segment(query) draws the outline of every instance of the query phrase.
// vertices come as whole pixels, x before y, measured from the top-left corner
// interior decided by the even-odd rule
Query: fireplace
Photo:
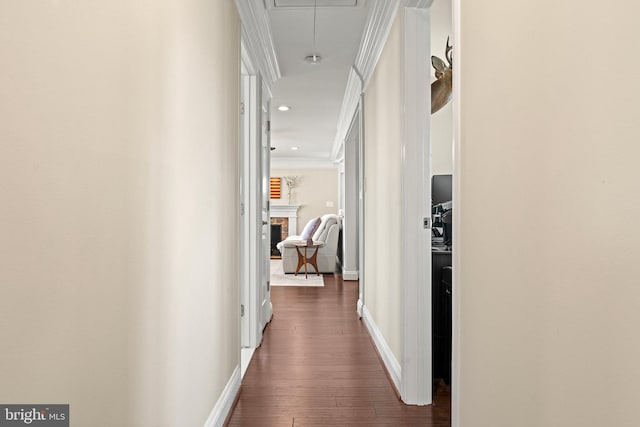
[[[273,217],[270,224],[271,230],[271,257],[280,257],[281,254],[276,247],[277,243],[285,239],[288,235],[288,227],[289,223],[288,218]]]
[[[275,246],[281,241],[286,239],[290,235],[295,235],[297,230],[297,212],[300,206],[294,205],[272,205],[270,212],[271,236],[271,257],[280,257],[281,255]]]
[[[281,257],[281,252],[277,249],[276,245],[282,240],[281,235],[282,237],[282,224],[275,224],[273,223],[270,225],[271,229],[271,257]]]

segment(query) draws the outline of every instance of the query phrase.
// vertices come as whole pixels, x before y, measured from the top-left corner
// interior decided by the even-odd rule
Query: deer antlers
[[[437,80],[431,84],[431,112],[432,114],[438,111],[448,103],[451,98],[452,90],[452,47],[449,43],[449,38],[447,38],[445,56],[449,66],[442,60],[435,56],[431,56],[432,65],[435,70],[435,76]]]

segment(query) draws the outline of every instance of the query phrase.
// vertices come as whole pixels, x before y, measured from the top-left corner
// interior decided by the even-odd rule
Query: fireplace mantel
[[[297,235],[297,212],[300,206],[298,205],[271,205],[270,210],[270,218],[279,218],[281,217],[289,219],[288,225],[289,231],[289,235]]]

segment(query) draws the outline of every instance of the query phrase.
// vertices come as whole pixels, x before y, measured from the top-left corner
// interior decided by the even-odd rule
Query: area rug
[[[324,282],[322,274],[318,276],[314,273],[310,273],[306,279],[305,278],[303,267],[296,277],[293,273],[285,274],[283,271],[282,260],[275,259],[270,261],[271,277],[270,282],[271,286],[290,286],[313,287],[320,287],[324,286]]]

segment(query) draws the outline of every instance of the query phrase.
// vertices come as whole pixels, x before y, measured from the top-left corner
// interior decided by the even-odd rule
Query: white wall
[[[0,1],[0,224],[0,279],[2,294],[0,301],[0,401],[7,403],[70,403],[73,426],[202,426],[239,361],[238,323],[237,186],[219,186],[220,182],[237,182],[239,25],[233,1],[173,0],[135,2],[114,0],[74,2]]]
[[[461,126],[458,176],[460,184],[457,248],[460,264],[454,265],[459,306],[459,364],[460,418],[455,425],[467,427],[638,426],[637,400],[640,395],[640,262],[640,198],[638,102],[640,95],[640,58],[631,46],[640,36],[637,24],[640,8],[637,3],[589,4],[576,0],[529,2],[498,0],[490,2],[457,1],[461,11],[460,67],[461,73]]]
[[[453,103],[449,102],[439,111],[431,115],[431,145],[432,175],[445,174],[452,174],[453,168]],[[438,57],[446,62],[445,53],[445,49],[447,41],[447,37],[451,37],[450,44],[453,44],[451,4],[451,0],[435,0],[430,8],[431,14],[431,44],[432,54]],[[435,81],[434,69],[430,65],[431,81]]]
[[[401,156],[401,78],[402,26],[401,13],[397,13],[395,20],[380,58],[373,75],[365,91],[364,121],[365,125],[364,139],[365,151],[364,167],[365,183],[365,257],[364,264],[366,281],[365,290],[365,304],[396,358],[400,361],[401,353],[401,320],[400,243],[400,201],[401,185],[400,178]]]
[[[284,205],[288,204],[288,188],[284,180],[284,176],[299,176],[298,186],[295,189],[295,195],[292,204],[300,205],[298,212],[298,234],[301,233],[306,223],[310,220],[328,213],[338,214],[338,168],[271,168],[271,177],[282,177],[281,199],[271,199],[272,205]],[[333,203],[333,206],[327,206],[327,202]]]

